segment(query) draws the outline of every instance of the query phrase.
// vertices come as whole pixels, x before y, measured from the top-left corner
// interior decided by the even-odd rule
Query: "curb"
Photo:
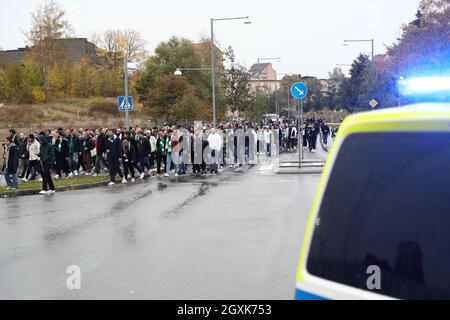
[[[110,181],[108,180],[106,181],[83,184],[70,186],[66,186],[56,187],[56,193],[62,192],[88,189],[107,186]],[[29,190],[23,189],[25,190],[19,190],[3,192],[0,192],[0,198],[13,198],[17,197],[26,196],[38,195],[41,190],[39,189],[33,190]],[[151,173],[150,175],[144,177],[144,181],[155,175]]]

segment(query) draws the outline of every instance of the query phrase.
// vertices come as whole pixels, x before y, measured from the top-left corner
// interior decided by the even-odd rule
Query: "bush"
[[[115,101],[110,99],[94,98],[89,101],[89,111],[92,115],[92,113],[97,113],[108,114],[108,115],[112,114],[116,111],[117,107]]]

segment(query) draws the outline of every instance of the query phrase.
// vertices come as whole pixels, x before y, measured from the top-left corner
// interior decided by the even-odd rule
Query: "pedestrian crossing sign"
[[[119,97],[118,98],[118,110],[121,111],[125,111],[126,106],[127,102],[127,100],[125,96],[121,96]],[[128,111],[133,111],[133,98],[132,96],[128,96]]]

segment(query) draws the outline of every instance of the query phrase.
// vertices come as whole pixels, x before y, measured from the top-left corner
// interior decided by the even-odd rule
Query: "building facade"
[[[261,64],[255,63],[257,64],[252,65],[249,71],[250,76],[250,80],[249,80],[251,87],[253,91],[257,91],[259,85],[259,90],[271,94],[275,92],[280,86],[280,82],[277,78],[277,73],[272,64],[270,63],[259,63]]]

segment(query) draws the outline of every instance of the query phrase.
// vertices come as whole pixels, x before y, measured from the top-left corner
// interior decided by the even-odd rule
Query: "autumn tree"
[[[40,4],[36,10],[31,15],[31,29],[25,35],[30,46],[32,46],[32,54],[46,77],[53,65],[63,60],[65,55],[64,49],[55,40],[74,35],[73,29],[66,17],[66,13],[65,11],[56,0],[52,0]]]
[[[162,86],[171,86],[172,83],[178,86],[184,83],[189,84],[189,94],[197,98],[189,100],[194,103],[195,115],[207,116],[211,107],[211,76],[210,72],[200,71],[184,72],[182,76],[173,76],[177,68],[205,68],[204,60],[194,46],[191,41],[181,38],[173,37],[167,41],[160,43],[155,50],[154,54],[150,56],[146,63],[145,68],[137,85],[137,91],[146,108],[155,116],[158,116],[154,112],[155,91],[162,91],[161,95],[158,94],[159,103],[171,109],[163,112],[165,116],[175,117],[172,108],[180,108],[181,102],[187,94],[179,95],[175,96],[179,104],[172,102],[174,96]],[[195,120],[206,120],[211,118],[198,118]],[[164,84],[162,80],[170,81]],[[199,110],[199,108],[205,108],[208,110]],[[165,96],[167,101],[163,102]],[[174,120],[169,117],[168,120]]]
[[[227,67],[222,77],[226,103],[229,110],[234,113],[234,112],[239,111],[245,113],[253,97],[249,80],[249,74],[246,69],[236,62],[235,54],[233,49],[230,47],[225,51],[225,56]]]
[[[105,31],[102,35],[99,35],[94,33],[91,38],[101,49],[99,53],[105,57],[109,70],[117,70],[122,67],[125,55],[127,56],[129,60],[141,64],[143,63],[146,57],[145,41],[143,39],[140,32],[130,29],[124,30],[111,30],[113,29]]]

